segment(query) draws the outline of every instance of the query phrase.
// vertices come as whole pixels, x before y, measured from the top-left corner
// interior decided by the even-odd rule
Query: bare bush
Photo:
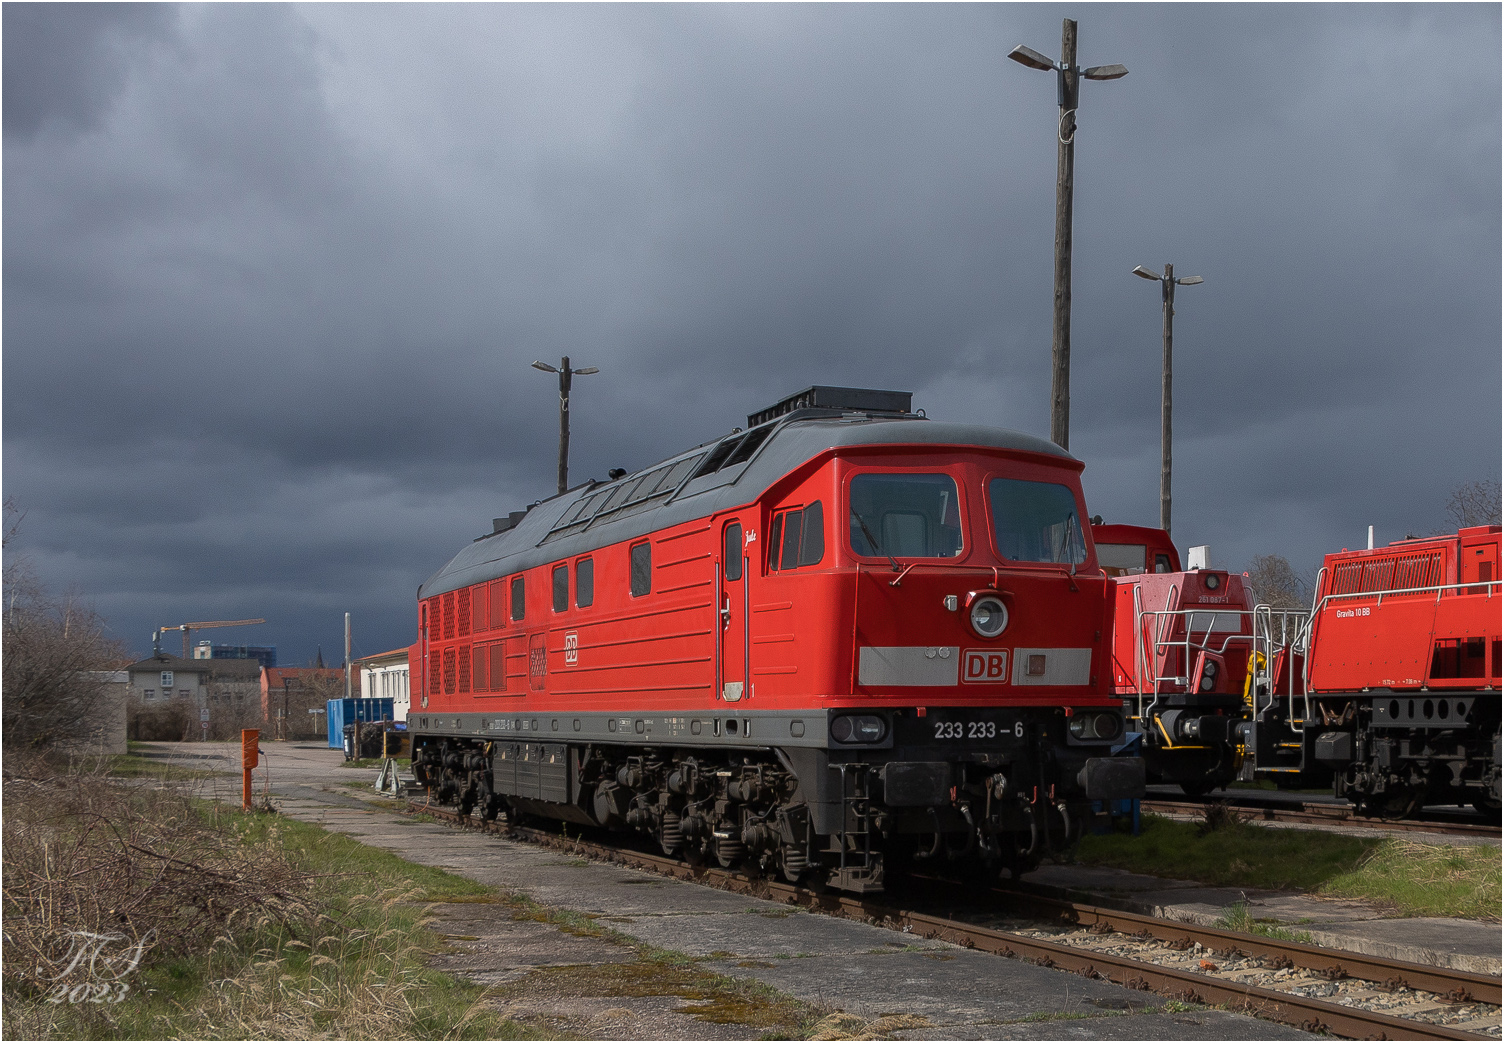
[[[76,932],[119,933],[135,940],[151,939],[155,953],[206,952],[216,937],[270,918],[284,923],[307,916],[304,899],[313,876],[295,868],[275,843],[244,844],[230,831],[215,828],[183,795],[166,789],[124,786],[84,773],[55,774],[47,759],[7,758],[4,787],[3,847],[4,966],[7,985],[57,983],[66,973],[67,952],[58,941]]]
[[[1276,608],[1298,609],[1308,607],[1311,601],[1312,580],[1298,573],[1283,556],[1271,554],[1254,557],[1247,570],[1248,580],[1256,604],[1266,604]]]
[[[26,559],[9,553],[20,519],[12,502],[6,501],[5,558],[3,577],[4,614],[0,629],[5,654],[1,663],[0,733],[7,748],[61,745],[88,737],[98,730],[108,696],[102,674],[126,659],[123,643],[105,636],[103,618],[74,594],[51,596]]]
[[[1460,486],[1453,492],[1446,505],[1446,517],[1451,525],[1457,528],[1502,524],[1502,486],[1499,480],[1483,480]]]

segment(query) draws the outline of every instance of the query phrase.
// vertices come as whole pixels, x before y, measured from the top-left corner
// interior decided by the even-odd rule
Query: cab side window
[[[634,598],[651,593],[651,544],[645,541],[630,547],[630,593]]]
[[[524,576],[520,575],[512,579],[511,586],[511,620],[520,621],[524,619],[525,611],[525,589]]]
[[[819,564],[824,557],[825,539],[823,505],[819,500],[801,509],[783,511],[775,515],[770,531],[768,564],[770,571],[780,571]]]
[[[568,565],[561,564],[552,569],[552,591],[553,611],[557,613],[566,611],[568,607],[569,591]]]
[[[593,603],[594,579],[593,558],[586,558],[578,561],[576,567],[576,606],[580,608],[590,607]]]

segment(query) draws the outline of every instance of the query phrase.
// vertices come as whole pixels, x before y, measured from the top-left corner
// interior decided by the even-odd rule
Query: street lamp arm
[[[1178,278],[1174,281],[1179,285],[1195,285],[1204,282],[1203,278],[1199,276],[1186,277]]]
[[[555,373],[559,372],[555,366],[536,360],[530,364],[535,368],[543,371]]]
[[[1143,266],[1136,266],[1132,271],[1134,274],[1146,279],[1158,281],[1164,278],[1159,274],[1155,273],[1147,269]]]

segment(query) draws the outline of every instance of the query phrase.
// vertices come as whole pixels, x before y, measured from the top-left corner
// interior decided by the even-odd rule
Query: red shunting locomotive
[[[1184,571],[1168,533],[1159,529],[1122,525],[1105,525],[1095,518],[1092,529],[1100,563],[1112,579],[1112,685],[1123,698],[1129,727],[1139,733],[1149,781],[1179,784],[1188,795],[1197,796],[1235,781],[1244,766],[1240,725],[1248,718],[1249,668],[1254,647],[1254,607],[1243,576],[1197,563]]]
[[[590,482],[496,523],[419,588],[419,637],[410,654],[419,699],[409,716],[415,775],[435,799],[490,818],[501,812],[642,832],[671,853],[872,892],[890,871],[915,859],[953,859],[972,871],[1019,873],[1077,838],[1094,802],[1141,795],[1143,762],[1109,755],[1124,733],[1122,705],[1107,676],[1108,579],[1097,565],[1074,458],[1040,438],[1000,429],[936,423],[910,411],[910,394],[815,386],[750,417],[744,429],[605,484]]]
[[[1308,621],[1294,642],[1272,644],[1272,660],[1291,665],[1269,671],[1273,679],[1290,676],[1287,684],[1259,685],[1248,744],[1255,754],[1255,774],[1297,786],[1333,782],[1335,791],[1373,814],[1406,815],[1424,804],[1468,803],[1497,816],[1501,807],[1501,527],[1461,528],[1456,534],[1398,541],[1382,548],[1327,554]],[[1261,634],[1273,630],[1260,620]]]

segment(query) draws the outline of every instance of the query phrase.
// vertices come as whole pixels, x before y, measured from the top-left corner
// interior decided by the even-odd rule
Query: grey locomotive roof
[[[418,598],[425,598],[562,559],[749,503],[801,464],[830,449],[865,445],[908,444],[966,445],[1015,450],[1074,460],[1070,455],[1048,440],[1006,429],[941,423],[914,416],[828,415],[815,417],[790,416],[768,423],[772,432],[748,460],[693,478],[653,506],[614,518],[601,518],[578,531],[549,537],[562,519],[584,499],[616,486],[631,484],[649,472],[691,459],[700,459],[728,440],[717,440],[652,465],[610,484],[585,484],[534,506],[513,528],[477,539],[419,587]]]

